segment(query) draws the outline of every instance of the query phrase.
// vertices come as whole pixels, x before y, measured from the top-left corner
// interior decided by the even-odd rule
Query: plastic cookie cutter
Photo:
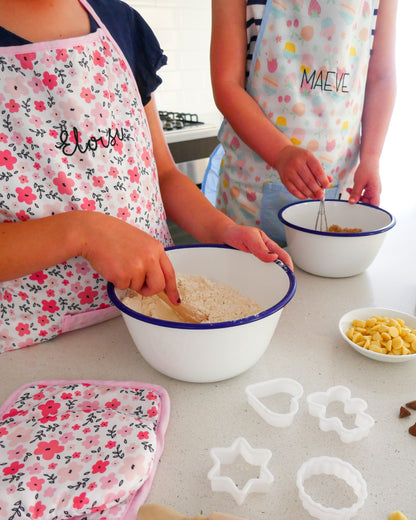
[[[262,418],[270,425],[278,427],[286,427],[292,424],[295,416],[299,409],[299,401],[303,394],[303,388],[301,384],[294,380],[289,378],[279,378],[249,385],[246,388],[246,393],[249,403]],[[289,412],[284,413],[273,412],[259,400],[279,393],[291,394],[290,407]]]
[[[354,517],[363,506],[367,497],[367,485],[360,472],[350,464],[338,458],[325,456],[310,459],[301,465],[297,473],[296,484],[298,488],[299,496],[303,506],[313,517],[322,520],[348,520]],[[308,478],[322,474],[337,477],[345,481],[353,490],[357,498],[356,502],[350,507],[336,508],[325,506],[313,500],[311,496],[305,491],[304,483]]]
[[[267,467],[269,461],[272,455],[271,451],[267,449],[253,449],[245,438],[241,437],[236,439],[230,447],[226,448],[211,448],[210,454],[214,464],[208,474],[208,478],[211,482],[211,489],[214,491],[226,492],[232,495],[238,505],[242,504],[249,493],[265,493],[269,491],[271,485],[274,481],[274,477]],[[221,466],[234,463],[240,455],[247,463],[254,466],[259,466],[259,477],[249,479],[242,489],[238,488],[236,484],[230,477],[221,475]]]
[[[348,443],[360,440],[367,436],[375,421],[372,417],[364,412],[367,408],[367,403],[363,399],[357,398],[352,398],[350,390],[344,386],[335,386],[330,388],[325,392],[317,392],[309,394],[307,397],[308,408],[311,415],[319,418],[319,426],[322,431],[336,431],[343,442]],[[355,414],[354,421],[356,428],[345,428],[339,417],[327,417],[327,408],[329,404],[338,401],[344,403],[344,413],[349,414]]]

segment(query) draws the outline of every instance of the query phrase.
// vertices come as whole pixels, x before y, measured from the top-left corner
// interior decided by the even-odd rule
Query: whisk
[[[318,212],[315,223],[315,230],[318,231],[328,231],[328,225],[326,212],[325,201],[325,191],[324,189],[324,194],[322,199],[321,200],[320,199]]]

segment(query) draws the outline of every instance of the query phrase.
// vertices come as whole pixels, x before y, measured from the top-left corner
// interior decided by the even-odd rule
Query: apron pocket
[[[289,192],[283,184],[277,183],[267,182],[264,184],[262,204],[260,214],[261,228],[267,235],[281,246],[286,246],[286,238],[283,223],[279,220],[278,215],[279,211],[284,207],[295,202],[300,202],[300,200]],[[333,199],[338,198],[339,186],[325,189],[326,199]]]
[[[262,203],[260,213],[261,229],[273,240],[282,246],[286,246],[286,239],[283,225],[278,217],[278,212],[285,206],[299,201],[299,199],[291,194],[285,187],[283,184],[278,183],[266,182],[264,185]]]
[[[113,306],[103,308],[74,314],[67,314],[62,317],[62,333],[68,332],[106,321],[120,315],[120,310]]]

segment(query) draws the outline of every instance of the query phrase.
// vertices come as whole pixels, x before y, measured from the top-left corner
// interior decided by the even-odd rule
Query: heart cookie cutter
[[[249,493],[265,493],[269,491],[271,485],[274,481],[274,477],[267,467],[269,461],[272,455],[271,451],[267,449],[253,449],[245,438],[239,436],[229,448],[213,448],[209,451],[214,463],[207,476],[211,483],[211,488],[213,491],[226,492],[232,495],[237,504],[241,505]],[[236,484],[230,477],[221,475],[221,465],[233,464],[240,454],[248,464],[255,466],[259,466],[259,477],[249,479],[242,489],[238,488]]]
[[[373,418],[364,411],[367,409],[367,402],[360,398],[352,398],[350,390],[344,386],[335,386],[330,388],[325,392],[317,392],[309,394],[307,397],[308,408],[311,415],[319,418],[319,426],[322,431],[335,431],[344,443],[348,443],[360,440],[367,436],[375,422]],[[345,427],[339,417],[327,417],[327,408],[330,403],[339,401],[344,404],[344,412],[347,414],[355,414],[355,428],[350,429]]]
[[[245,392],[249,403],[258,414],[269,424],[276,427],[286,427],[292,424],[295,416],[299,409],[299,401],[303,394],[303,386],[295,380],[290,378],[278,378],[253,384],[247,386]],[[291,394],[290,407],[289,412],[284,413],[273,412],[259,400],[279,393]]]
[[[360,472],[349,463],[335,457],[322,456],[311,458],[302,464],[297,473],[296,484],[298,488],[299,496],[303,506],[313,517],[322,520],[348,520],[354,517],[364,504],[367,497],[367,485]],[[336,508],[325,506],[313,500],[311,496],[305,490],[304,483],[308,478],[323,474],[338,477],[346,482],[353,490],[357,498],[356,502],[350,507]]]

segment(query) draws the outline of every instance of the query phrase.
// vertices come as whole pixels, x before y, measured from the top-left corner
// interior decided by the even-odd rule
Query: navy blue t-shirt
[[[120,47],[130,65],[138,86],[143,105],[149,102],[151,94],[161,83],[161,78],[156,74],[160,67],[166,64],[167,60],[152,30],[137,11],[121,0],[88,0],[91,6]],[[22,45],[30,42],[12,33],[0,26],[0,46]],[[97,29],[97,24],[90,14],[91,33]]]

